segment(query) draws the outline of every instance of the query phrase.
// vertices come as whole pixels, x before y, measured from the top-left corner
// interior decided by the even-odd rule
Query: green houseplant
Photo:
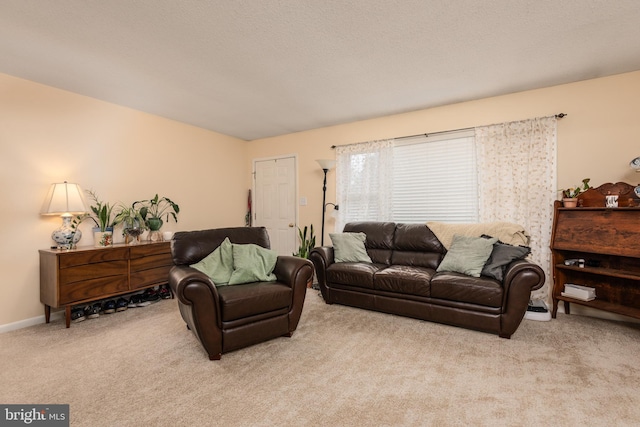
[[[171,216],[177,224],[177,215],[180,210],[179,205],[174,202],[170,199],[166,197],[160,197],[157,193],[152,199],[137,201],[133,203],[132,207],[138,207],[141,216],[146,226],[152,231],[159,231],[163,224],[162,216],[166,215],[166,221],[168,221]]]
[[[86,190],[93,203],[90,207],[93,214],[91,217],[96,225],[97,226],[93,229],[94,235],[95,246],[101,247],[104,246],[109,246],[113,244],[113,228],[115,224],[115,216],[114,207],[107,202],[102,202],[94,191],[90,190]]]
[[[581,185],[562,190],[563,204],[566,207],[577,207],[577,199],[578,195],[592,187],[589,184],[590,178],[586,178],[582,180]]]
[[[315,246],[316,238],[314,234],[313,226],[311,223],[310,230],[306,225],[302,231],[298,226],[300,245],[297,253],[292,254],[295,256],[307,259],[311,251]],[[307,239],[307,233],[309,231],[309,236]]]
[[[89,207],[93,213],[92,217],[99,231],[104,232],[110,228],[112,229],[115,224],[115,216],[114,207],[107,202],[100,201],[96,193],[91,190],[86,190],[94,204]]]
[[[120,204],[118,213],[115,217],[115,224],[123,224],[123,234],[125,237],[125,244],[133,243],[138,241],[140,236],[146,229],[145,221],[141,214],[140,210],[135,207],[135,204],[130,207]]]

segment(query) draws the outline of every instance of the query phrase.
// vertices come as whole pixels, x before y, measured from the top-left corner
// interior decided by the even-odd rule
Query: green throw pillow
[[[365,246],[366,234],[361,232],[359,233],[331,233],[329,234],[333,244],[334,252],[334,262],[367,262],[371,263],[372,261],[368,255]]]
[[[254,282],[265,282],[278,280],[273,272],[277,259],[277,252],[254,244],[232,244],[233,258],[233,271],[229,280],[229,285],[240,284]]]
[[[487,239],[479,237],[469,237],[456,234],[448,251],[437,269],[438,272],[445,271],[460,273],[475,277],[479,277],[485,264],[492,252],[494,243],[499,240],[496,238]]]
[[[211,279],[216,286],[220,286],[227,285],[232,274],[233,270],[233,259],[232,244],[227,237],[221,244],[221,245],[206,257],[197,263],[190,265],[192,267],[202,272],[211,278]]]

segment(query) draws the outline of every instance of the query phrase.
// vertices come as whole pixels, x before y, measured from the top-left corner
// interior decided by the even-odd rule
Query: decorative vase
[[[72,227],[72,216],[68,215],[68,216],[63,215],[62,217],[63,223],[60,227],[53,231],[51,238],[56,242],[58,247],[62,249],[73,249],[82,237],[82,233],[76,224],[76,228]]]
[[[100,230],[98,226],[93,228],[94,237],[94,241],[95,247],[104,247],[113,245],[113,227],[107,227],[104,232]]]
[[[576,198],[563,198],[563,206],[569,208],[573,208],[577,207],[578,199]]]

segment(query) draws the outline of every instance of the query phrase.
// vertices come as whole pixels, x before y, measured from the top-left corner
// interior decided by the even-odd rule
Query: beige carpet
[[[315,291],[309,290],[300,325],[292,338],[282,338],[224,355],[221,361],[209,361],[196,339],[186,330],[173,299],[80,323],[66,330],[62,320],[0,335],[0,403],[70,403],[72,426],[423,426],[524,426],[556,425],[623,426],[640,425],[640,326],[560,313],[552,322],[525,321],[509,341],[493,335],[336,305],[326,305]]]

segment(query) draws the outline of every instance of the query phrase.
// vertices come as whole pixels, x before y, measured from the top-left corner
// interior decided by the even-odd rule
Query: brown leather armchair
[[[278,256],[274,272],[277,278],[276,282],[259,282],[237,285],[216,287],[207,275],[189,266],[201,260],[217,248],[227,236],[233,244],[256,244],[270,249],[269,235],[264,227],[237,227],[175,233],[171,243],[171,249],[174,265],[169,274],[169,283],[178,300],[179,310],[188,327],[196,336],[212,360],[220,360],[221,354],[282,336],[290,337],[297,327],[303,307],[307,286],[313,274],[313,266],[309,260],[290,256]]]

